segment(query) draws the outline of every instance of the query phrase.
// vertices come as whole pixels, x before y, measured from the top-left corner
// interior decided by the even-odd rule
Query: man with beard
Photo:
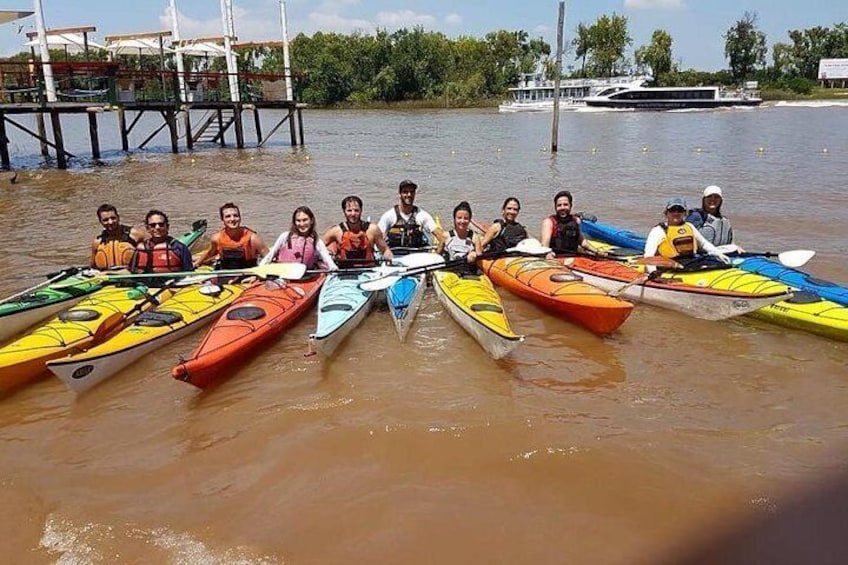
[[[444,243],[446,239],[445,233],[436,223],[430,214],[414,205],[417,188],[416,184],[410,180],[404,180],[399,185],[399,203],[383,214],[379,221],[378,225],[394,255],[399,255],[426,248],[437,243],[436,241],[428,241],[428,234],[433,236],[440,242]]]
[[[322,240],[330,249],[335,251],[336,261],[341,266],[365,266],[373,264],[375,245],[381,253],[384,259],[389,261],[393,260],[393,254],[386,242],[380,229],[377,225],[361,219],[362,207],[362,201],[358,196],[352,195],[343,199],[341,205],[345,217],[344,221],[330,228],[324,233]]]
[[[125,267],[129,264],[136,246],[144,240],[147,234],[141,229],[122,224],[116,207],[110,204],[103,204],[97,208],[97,217],[104,230],[92,241],[90,266],[101,270]]]
[[[580,229],[580,218],[572,214],[573,196],[568,190],[562,190],[554,196],[555,214],[548,217],[542,221],[540,245],[552,248],[552,253],[549,257],[556,255],[576,255],[581,249],[593,255],[607,256],[607,252],[597,249],[586,240]]]

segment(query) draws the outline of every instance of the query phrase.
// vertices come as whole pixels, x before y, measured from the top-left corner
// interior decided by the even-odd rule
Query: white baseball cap
[[[720,187],[715,185],[710,185],[704,189],[703,198],[711,195],[717,195],[723,198],[722,191]]]

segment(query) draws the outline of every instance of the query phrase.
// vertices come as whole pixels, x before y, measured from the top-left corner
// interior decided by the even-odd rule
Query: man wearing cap
[[[691,210],[686,220],[690,223],[709,241],[715,246],[727,245],[733,243],[733,233],[730,220],[721,214],[721,207],[723,199],[721,188],[715,185],[710,185],[704,189],[701,208]]]
[[[669,200],[665,208],[665,221],[660,223],[649,232],[646,242],[644,253],[646,257],[658,255],[671,259],[684,259],[691,258],[702,251],[717,258],[727,264],[730,260],[711,243],[691,224],[684,220],[687,209],[686,201],[682,198],[677,197]]]
[[[402,180],[399,185],[399,203],[383,214],[378,223],[379,228],[384,235],[388,245],[396,256],[411,252],[416,249],[425,248],[436,242],[428,241],[427,234],[434,236],[438,241],[444,243],[446,239],[444,231],[438,227],[434,219],[430,214],[414,205],[417,187],[415,183],[410,180]]]

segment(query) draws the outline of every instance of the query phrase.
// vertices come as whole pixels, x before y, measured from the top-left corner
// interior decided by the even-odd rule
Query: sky
[[[632,60],[632,50],[649,42],[653,30],[666,29],[673,39],[673,58],[684,68],[714,71],[727,67],[722,35],[747,12],[757,13],[758,28],[766,34],[768,44],[788,41],[788,30],[848,22],[848,2],[844,0],[813,0],[799,5],[791,0],[568,0],[566,4],[565,41],[569,42],[578,23],[592,24],[600,15],[614,13],[626,16],[633,44],[628,53]],[[428,30],[444,32],[449,37],[466,36],[483,37],[486,33],[500,29],[527,31],[531,37],[543,37],[555,51],[558,0],[323,0],[286,0],[289,37],[302,32],[310,35],[317,31],[348,33],[355,31],[372,33],[377,29],[393,30],[420,25]],[[101,41],[106,35],[169,30],[168,0],[42,0],[47,28],[96,26],[95,41]],[[240,41],[281,39],[279,0],[233,0],[235,28]],[[181,36],[185,38],[223,35],[219,0],[176,0]],[[27,31],[35,31],[34,17],[0,26],[0,54],[8,55],[19,52]],[[0,0],[0,9],[32,9],[30,0]],[[567,53],[562,65],[579,65]]]

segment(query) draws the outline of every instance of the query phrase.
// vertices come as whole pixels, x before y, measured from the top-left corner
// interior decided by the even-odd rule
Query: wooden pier
[[[122,103],[118,105],[78,102],[60,102],[49,104],[28,103],[0,104],[0,168],[7,170],[12,168],[9,150],[9,129],[16,129],[38,139],[43,157],[48,157],[53,149],[58,168],[67,169],[69,159],[77,157],[66,150],[61,117],[73,114],[86,114],[88,119],[91,156],[94,160],[100,159],[99,129],[102,124],[98,117],[107,114],[115,114],[123,151],[130,151],[129,136],[138,125],[141,117],[147,113],[161,115],[162,124],[152,131],[137,148],[142,150],[161,130],[168,129],[172,153],[180,153],[178,121],[183,120],[185,149],[193,150],[196,143],[203,141],[218,143],[222,148],[228,145],[227,134],[231,133],[232,145],[240,150],[246,147],[244,128],[245,113],[252,117],[256,134],[256,147],[261,147],[288,121],[291,146],[304,145],[302,110],[306,105],[290,101],[222,102],[201,102],[177,104],[165,102]],[[262,110],[281,110],[286,113],[264,135],[261,120]],[[18,116],[35,114],[37,131],[31,130],[14,119]],[[202,110],[213,113],[199,124],[192,124],[191,110]],[[46,123],[49,119],[52,139],[48,138]]]

